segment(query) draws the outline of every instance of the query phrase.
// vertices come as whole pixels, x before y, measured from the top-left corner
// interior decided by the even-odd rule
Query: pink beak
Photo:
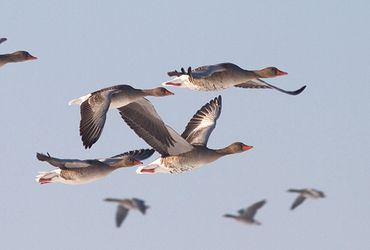
[[[30,55],[28,55],[27,58],[27,60],[34,60],[39,59],[37,57]]]
[[[253,146],[245,145],[245,143],[242,147],[243,152],[244,151],[249,150],[253,148]]]
[[[276,74],[277,76],[281,76],[286,75],[289,73],[279,70],[278,70]]]

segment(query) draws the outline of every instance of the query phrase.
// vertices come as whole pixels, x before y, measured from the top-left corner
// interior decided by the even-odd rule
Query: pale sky
[[[0,54],[25,49],[40,60],[6,65],[0,68],[1,96],[0,100],[2,172],[0,214],[1,249],[206,249],[250,249],[307,250],[316,249],[357,250],[368,249],[370,245],[370,129],[370,31],[370,3],[366,1],[161,1],[110,1],[5,1],[0,2],[0,36],[9,39],[0,45]],[[247,152],[226,157],[192,172],[175,175],[136,175],[135,168],[121,169],[104,178],[88,185],[72,186],[60,184],[39,185],[33,180],[38,171],[53,170],[52,166],[35,159],[36,152],[49,153],[55,157],[87,159],[112,156],[130,150],[149,147],[123,121],[116,110],[110,111],[101,139],[89,151],[83,148],[79,135],[80,108],[67,105],[68,101],[104,87],[124,83],[140,88],[152,88],[169,79],[166,71],[229,61],[247,69],[258,69],[274,65],[290,75],[268,80],[272,84],[291,91],[307,84],[306,90],[298,96],[289,96],[273,90],[253,90],[233,88],[218,92],[201,92],[171,88],[176,95],[162,98],[149,98],[165,122],[181,133],[192,116],[201,106],[221,93],[223,100],[222,113],[208,143],[211,148],[223,147],[237,140],[255,147]],[[137,197],[145,200],[151,207],[144,216],[134,210],[119,229],[114,226],[115,205],[102,201],[107,197],[123,198]],[[256,214],[256,219],[262,222],[262,226],[247,226],[222,217],[226,213],[232,213],[262,199],[267,199],[267,204]],[[294,211],[288,210],[296,196],[285,191],[289,188],[313,187],[325,191],[327,199],[308,200]],[[156,153],[146,164],[157,158]]]

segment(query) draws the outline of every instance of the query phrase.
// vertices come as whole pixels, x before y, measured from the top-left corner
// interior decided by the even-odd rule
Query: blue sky
[[[0,45],[0,53],[26,50],[38,57],[37,61],[6,65],[0,69],[2,95],[0,99],[2,172],[0,212],[2,249],[289,249],[364,249],[369,247],[370,220],[368,214],[370,210],[370,167],[369,96],[370,90],[369,5],[367,1],[346,2],[342,1],[228,1],[224,2],[204,1],[114,2],[96,1],[1,1],[1,36],[9,40]],[[101,88],[124,82],[138,88],[152,88],[169,79],[165,72],[183,67],[230,62],[251,70],[274,65],[290,75],[269,80],[273,85],[292,90],[306,84],[307,88],[301,95],[293,97],[271,90],[228,89],[221,92],[196,92],[185,89],[170,89],[176,95],[163,98],[149,98],[166,123],[181,133],[192,116],[200,107],[221,93],[223,99],[222,114],[208,144],[212,148],[219,148],[238,140],[255,147],[244,153],[226,157],[195,171],[179,175],[136,175],[134,168],[117,171],[106,178],[87,185],[73,186],[58,184],[39,185],[33,181],[36,172],[53,168],[35,159],[36,152],[48,152],[56,157],[85,159],[111,156],[125,151],[148,147],[124,123],[117,111],[110,111],[102,136],[91,150],[84,150],[79,135],[79,108],[67,105],[69,100]],[[144,199],[151,207],[145,217],[133,211],[118,230],[114,224],[115,205],[102,201],[107,197],[138,197]],[[250,227],[222,218],[223,213],[231,213],[262,199],[267,199],[267,204],[256,215],[262,226]],[[321,200],[309,200],[292,212],[288,209],[296,195],[285,192],[289,188],[313,187],[324,191],[328,198]]]

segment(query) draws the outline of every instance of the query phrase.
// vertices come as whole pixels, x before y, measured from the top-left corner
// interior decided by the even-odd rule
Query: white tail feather
[[[80,105],[91,96],[91,94],[87,94],[87,95],[79,97],[80,98],[74,99],[68,102],[68,105]]]

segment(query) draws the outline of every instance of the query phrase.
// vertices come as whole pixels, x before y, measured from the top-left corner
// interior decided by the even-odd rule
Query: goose
[[[295,209],[298,206],[303,203],[306,198],[313,198],[315,199],[320,198],[324,198],[326,197],[324,193],[321,191],[315,189],[311,189],[305,188],[307,189],[290,189],[286,191],[290,192],[299,193],[298,197],[295,200],[291,206],[291,210]]]
[[[168,146],[155,138],[162,137],[158,132],[153,130],[148,126],[142,124],[143,120],[141,116],[125,115],[131,112],[136,108],[134,104],[130,104],[123,107],[119,108],[121,115],[124,120],[134,131],[137,135],[143,139],[162,156],[148,165],[137,169],[137,173],[141,174],[145,173],[149,174],[158,173],[179,173],[191,170],[212,162],[226,155],[242,152],[253,148],[240,142],[236,142],[222,149],[211,149],[207,147],[207,142],[210,135],[216,125],[216,122],[220,115],[221,111],[221,96],[218,96],[205,105],[199,110],[196,113],[189,122],[181,136],[170,127],[166,125],[168,131],[173,139],[173,143]],[[162,121],[160,117],[156,117],[153,123]]]
[[[39,172],[39,174],[36,178],[36,182],[43,184],[52,183],[75,184],[84,184],[89,183],[106,176],[116,169],[142,164],[141,160],[148,158],[154,153],[154,149],[143,149],[139,150],[134,150],[108,158],[102,159],[83,160],[73,159],[60,159],[52,157],[48,154],[37,153],[36,158],[41,161],[45,161],[58,168],[54,170],[46,172]]]
[[[103,201],[119,203],[118,204],[116,215],[116,227],[120,227],[122,223],[125,219],[128,214],[129,210],[136,210],[140,211],[144,216],[146,212],[146,210],[150,207],[145,204],[145,201],[137,198],[127,199],[126,199],[107,198]]]
[[[232,218],[240,222],[247,224],[261,225],[262,224],[258,221],[254,219],[254,217],[256,213],[266,202],[266,200],[262,200],[260,201],[255,203],[245,209],[241,209],[238,211],[239,215],[225,214],[224,217],[228,218]]]
[[[86,149],[91,147],[99,138],[102,132],[106,119],[106,115],[109,109],[119,108],[133,102],[138,106],[134,113],[141,112],[145,119],[150,116],[157,116],[157,113],[152,104],[148,100],[143,97],[148,96],[158,96],[156,97],[173,95],[173,93],[162,87],[150,89],[136,89],[129,85],[116,85],[110,87],[104,88],[70,101],[68,105],[74,105],[72,104],[80,105],[80,112],[81,116],[80,125],[80,134],[83,144]],[[169,134],[163,123],[157,123],[155,128],[162,133],[163,133],[164,137],[158,139],[167,144],[171,143],[171,139]],[[154,124],[148,124],[148,126],[152,126]]]
[[[298,95],[307,87],[304,86],[297,90],[293,91],[289,91],[279,88],[260,79],[261,78],[270,78],[285,75],[289,74],[274,67],[269,67],[259,70],[245,70],[234,64],[230,63],[222,63],[220,64],[201,66],[193,70],[189,67],[187,73],[182,67],[181,72],[175,71],[168,72],[169,77],[175,76],[175,78],[170,81],[166,81],[161,85],[178,87],[201,91],[210,91],[226,89],[230,87],[251,88],[271,88],[290,95]]]

